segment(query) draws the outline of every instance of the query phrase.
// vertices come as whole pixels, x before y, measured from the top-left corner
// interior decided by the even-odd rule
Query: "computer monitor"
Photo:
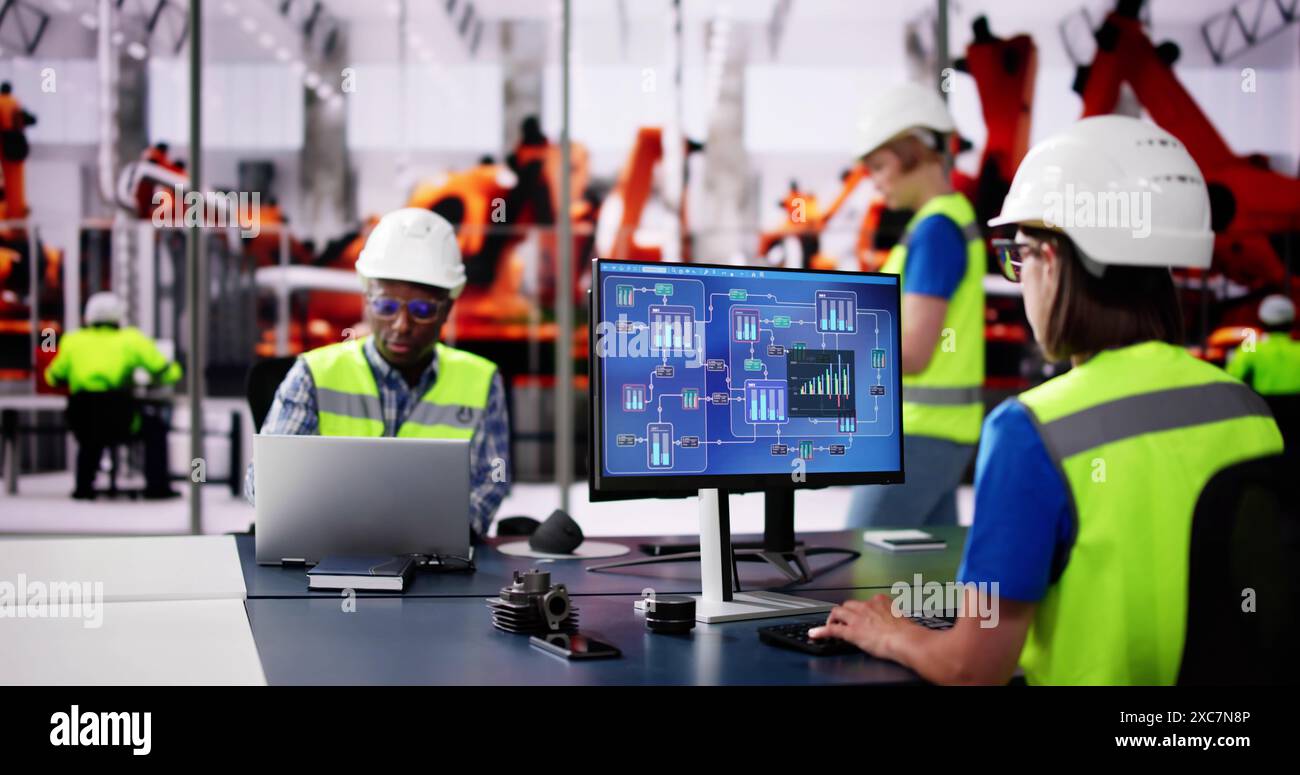
[[[704,565],[704,598],[730,596],[734,569],[728,533],[727,493],[760,490],[766,492],[765,542],[751,551],[798,580],[810,576],[805,556],[814,552],[794,541],[793,494],[798,487],[903,482],[899,312],[900,287],[897,275],[714,265],[597,260],[593,263],[590,323],[592,390],[590,490],[593,499],[701,492],[701,559]]]

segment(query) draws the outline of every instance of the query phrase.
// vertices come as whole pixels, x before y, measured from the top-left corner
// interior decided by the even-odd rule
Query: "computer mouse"
[[[570,554],[583,542],[584,538],[581,528],[564,510],[556,509],[536,530],[529,538],[529,546],[536,551],[551,554]]]
[[[531,536],[541,524],[538,520],[527,516],[512,516],[500,519],[497,523],[497,535],[502,537],[513,536]]]

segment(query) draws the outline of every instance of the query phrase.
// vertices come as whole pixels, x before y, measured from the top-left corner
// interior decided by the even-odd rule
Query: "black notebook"
[[[403,591],[415,567],[414,559],[410,557],[385,556],[326,557],[307,573],[309,590],[322,590],[362,589],[366,590]]]

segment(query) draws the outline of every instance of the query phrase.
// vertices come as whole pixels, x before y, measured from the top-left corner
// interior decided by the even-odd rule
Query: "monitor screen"
[[[898,328],[900,293],[898,276],[884,274],[596,260],[592,275],[593,491],[731,489],[903,481]]]

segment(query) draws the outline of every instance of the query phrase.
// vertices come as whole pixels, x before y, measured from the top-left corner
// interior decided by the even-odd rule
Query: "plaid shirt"
[[[501,378],[498,372],[493,377],[485,410],[470,442],[470,510],[471,526],[480,536],[484,536],[500,503],[509,490],[509,422]],[[305,361],[299,358],[277,390],[274,401],[260,432],[267,435],[318,435],[319,431],[316,387]],[[436,382],[438,364],[436,355],[414,388],[410,387],[402,375],[381,357],[372,338],[366,338],[362,348],[378,386],[383,415],[383,437],[395,437],[401,425]],[[255,490],[253,465],[249,464],[245,481],[245,494],[250,503],[254,501]],[[493,481],[493,469],[499,470],[503,481]]]

